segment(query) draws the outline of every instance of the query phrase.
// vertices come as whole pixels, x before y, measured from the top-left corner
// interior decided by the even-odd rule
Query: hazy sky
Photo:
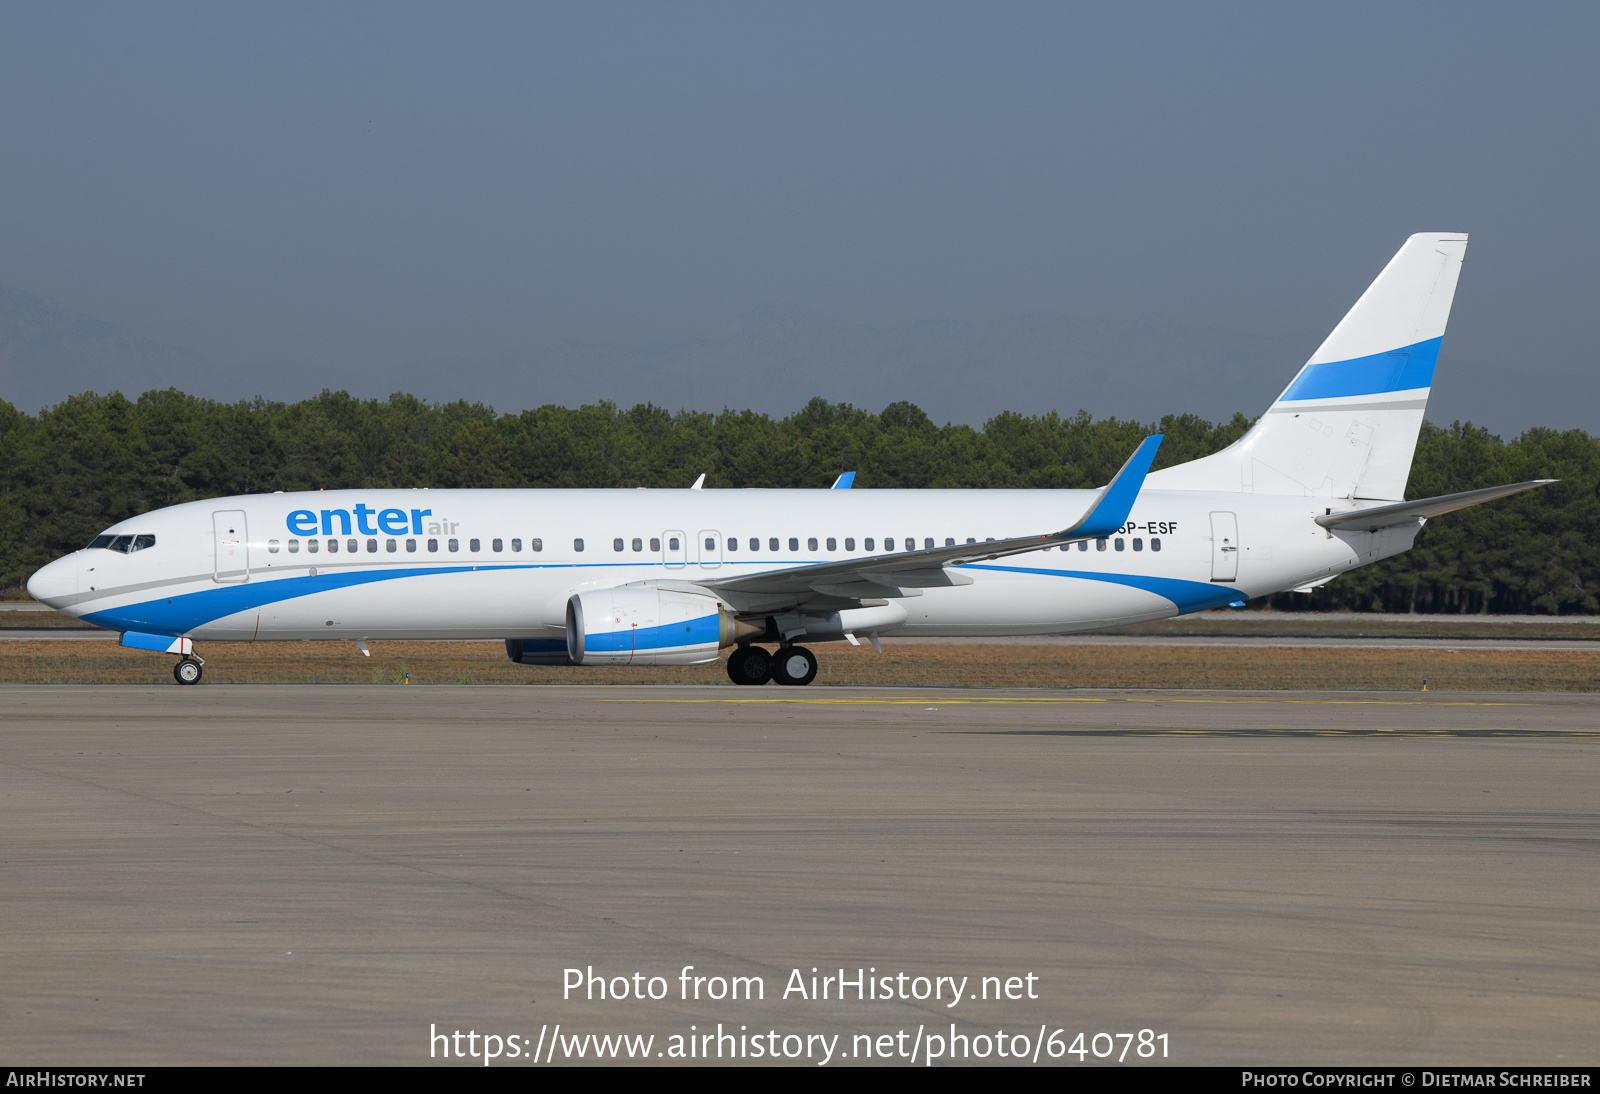
[[[1446,346],[1453,356],[1522,372],[1595,376],[1600,369],[1595,318],[1600,7],[1593,4],[604,4],[30,4],[10,0],[0,8],[0,283],[201,356],[233,395],[253,394],[275,371],[373,391],[401,364],[515,358],[529,345],[568,341],[629,345],[718,336],[754,308],[795,308],[878,329],[934,321],[984,324],[1017,312],[1202,325],[1283,340],[1325,333],[1411,231],[1468,231],[1473,236]],[[1026,384],[1010,400],[1001,374],[937,376],[940,387],[971,382],[1026,410]],[[610,370],[593,394],[631,403],[628,378]],[[799,362],[793,406],[815,392]]]

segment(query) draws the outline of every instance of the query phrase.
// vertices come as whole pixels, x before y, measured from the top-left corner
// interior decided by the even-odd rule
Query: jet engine
[[[720,649],[734,644],[737,639],[761,633],[763,628],[740,622],[733,613],[709,595],[647,587],[630,586],[585,590],[569,598],[566,613],[567,654],[573,664],[689,665],[715,661]]]

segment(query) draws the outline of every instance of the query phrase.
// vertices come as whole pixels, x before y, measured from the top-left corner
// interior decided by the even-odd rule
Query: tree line
[[[468,402],[431,403],[406,394],[364,401],[336,391],[291,404],[261,400],[222,404],[166,389],[138,396],[84,394],[30,416],[0,401],[0,590],[19,597],[28,574],[115,522],[146,511],[196,499],[282,490],[407,487],[685,487],[704,472],[708,488],[828,486],[840,471],[855,470],[857,488],[1089,488],[1105,484],[1145,434],[1164,432],[1157,468],[1198,458],[1238,440],[1252,424],[1243,414],[1216,424],[1191,415],[1168,415],[1156,423],[1077,416],[1000,414],[978,428],[936,423],[909,401],[874,412],[817,398],[782,419],[748,411],[672,412],[646,403],[627,409],[606,402],[569,409],[552,405],[508,415]],[[1413,551],[1341,577],[1313,594],[1281,594],[1272,603],[1284,608],[1435,613],[1595,613],[1600,499],[1600,440],[1582,431],[1529,430],[1511,441],[1461,423],[1423,428],[1406,496],[1424,497],[1537,478],[1560,478],[1556,485],[1430,521]]]

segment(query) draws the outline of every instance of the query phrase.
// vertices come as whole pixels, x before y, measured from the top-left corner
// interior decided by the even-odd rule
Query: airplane
[[[1151,472],[1161,435],[1146,438],[1105,488],[1094,490],[855,490],[852,472],[826,490],[705,490],[703,475],[690,489],[562,490],[369,489],[239,496],[181,504],[122,521],[31,576],[27,591],[44,604],[120,634],[123,647],[177,655],[173,676],[183,685],[202,679],[197,642],[304,640],[372,641],[501,638],[513,663],[573,665],[686,665],[717,661],[726,649],[728,675],[737,684],[809,685],[817,675],[817,657],[804,643],[880,641],[883,636],[1028,636],[1092,631],[1228,606],[1280,591],[1308,591],[1358,566],[1406,551],[1429,518],[1547,484],[1541,479],[1411,502],[1404,492],[1467,242],[1464,233],[1412,235],[1246,435],[1215,455]]]

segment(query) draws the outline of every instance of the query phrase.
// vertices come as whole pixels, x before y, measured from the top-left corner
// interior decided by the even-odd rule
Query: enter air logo
[[[320,513],[307,510],[292,511],[287,517],[287,527],[292,534],[302,536],[326,535],[349,535],[354,534],[377,535],[381,533],[390,535],[423,534],[423,518],[433,513],[432,509],[411,509],[408,516],[407,511],[395,508],[377,510],[360,503],[355,506],[353,511],[344,509],[322,509]],[[377,527],[371,526],[375,520]]]

